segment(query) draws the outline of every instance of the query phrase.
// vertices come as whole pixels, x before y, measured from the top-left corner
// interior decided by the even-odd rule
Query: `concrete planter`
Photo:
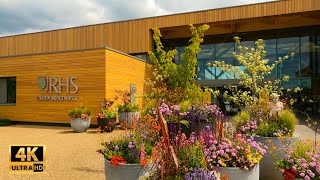
[[[125,123],[126,127],[129,128],[130,128],[130,126],[134,123],[135,119],[138,119],[140,115],[139,116],[139,112],[121,112],[123,113],[119,113],[119,120],[120,124]]]
[[[255,142],[260,142],[268,146],[267,152],[263,157],[260,162],[260,180],[280,179],[284,178],[280,170],[276,169],[276,167],[275,162],[283,158],[285,153],[283,148],[282,148],[284,144],[292,143],[293,142],[297,140],[297,138],[296,137],[288,138],[284,138],[281,140],[277,137],[254,137]],[[276,150],[273,150],[277,153],[272,153],[268,152],[272,149],[272,145],[276,147]],[[272,141],[269,144],[268,141]]]
[[[259,180],[259,165],[258,163],[253,169],[249,171],[245,171],[237,167],[222,167],[221,170],[220,174],[223,175],[223,174],[227,174],[229,178],[227,179],[232,180]]]
[[[82,132],[86,132],[86,130],[90,127],[91,119],[90,117],[85,119],[79,118],[71,118],[70,121],[71,126],[74,131],[79,133]]]
[[[111,164],[110,161],[109,161],[105,159],[105,174],[106,180],[138,180],[140,176],[144,176],[147,171],[147,167],[142,166],[139,164],[120,164],[116,166]]]

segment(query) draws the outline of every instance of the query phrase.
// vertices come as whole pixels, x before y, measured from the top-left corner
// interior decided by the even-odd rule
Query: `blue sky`
[[[70,27],[93,24],[140,18],[178,13],[217,8],[272,1],[275,0],[189,0],[0,0],[0,36],[4,36],[18,34]]]

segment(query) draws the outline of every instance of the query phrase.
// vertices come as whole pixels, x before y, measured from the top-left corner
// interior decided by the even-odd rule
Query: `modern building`
[[[85,89],[91,89],[93,98],[93,93],[102,87],[101,94],[95,96],[107,97],[111,96],[112,90],[108,88],[107,79],[112,80],[116,83],[125,82],[123,86],[116,86],[111,88],[129,88],[131,83],[138,84],[142,82],[146,76],[145,63],[138,67],[135,63],[140,61],[130,56],[118,53],[120,56],[127,57],[125,66],[118,65],[117,58],[112,59],[113,65],[108,67],[108,52],[117,53],[109,48],[147,60],[147,52],[153,51],[152,28],[159,27],[163,36],[162,41],[167,48],[176,48],[178,52],[175,61],[178,63],[182,61],[181,54],[191,35],[188,28],[188,24],[200,25],[207,24],[211,27],[206,33],[205,40],[201,47],[202,51],[198,56],[198,76],[197,83],[204,86],[213,87],[221,87],[226,84],[236,82],[235,78],[230,74],[222,72],[220,69],[206,66],[207,62],[222,61],[240,66],[233,57],[232,53],[237,50],[232,36],[241,36],[243,45],[254,47],[254,41],[258,39],[265,39],[267,55],[271,64],[278,58],[294,52],[295,56],[279,65],[269,78],[280,78],[286,75],[290,75],[290,81],[282,86],[294,88],[298,86],[304,88],[304,92],[313,102],[313,110],[318,111],[320,96],[320,0],[281,0],[264,3],[224,8],[139,19],[92,25],[4,37],[0,38],[0,103],[0,115],[16,120],[27,121],[65,122],[69,120],[61,115],[54,117],[57,112],[53,107],[64,104],[65,109],[58,109],[62,112],[72,104],[65,105],[66,101],[58,101],[54,104],[34,100],[39,94],[37,80],[39,76],[69,78],[78,77],[79,89],[81,93],[81,86]],[[128,70],[141,74],[137,83],[130,79],[134,74],[128,75]],[[104,76],[104,80],[98,78],[102,76],[94,73],[100,68],[104,69],[102,74],[111,73]],[[136,85],[138,90],[142,92],[145,87]],[[34,117],[27,111],[38,112],[33,114],[40,117]],[[100,59],[93,52],[103,54]],[[3,86],[6,81],[6,92],[1,86]],[[92,104],[100,104],[95,99]],[[19,114],[30,114],[23,116]]]

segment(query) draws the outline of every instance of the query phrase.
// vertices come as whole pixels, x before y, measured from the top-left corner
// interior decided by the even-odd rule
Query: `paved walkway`
[[[101,136],[97,135],[94,129],[90,129],[85,133],[75,133],[68,127],[55,127],[23,125],[13,125],[15,126],[0,127],[0,180],[19,180],[23,179],[32,180],[34,179],[39,180],[44,180],[48,179],[52,180],[56,179],[75,180],[84,180],[89,179],[100,180],[104,180],[104,161],[103,156],[97,153],[96,150],[100,148],[100,143],[104,136],[105,140],[117,137],[121,133],[125,133],[122,131],[116,131],[112,133],[106,133]],[[8,154],[8,150],[9,144],[46,144],[47,148],[47,172],[43,174],[13,174],[8,172],[8,163],[9,159]],[[314,138],[314,132],[304,125],[297,125],[295,135],[305,138]],[[320,142],[320,136],[318,133],[317,138],[318,142]]]
[[[100,136],[96,133],[95,129],[90,129],[85,133],[74,133],[69,127],[54,127],[22,125],[13,125],[15,126],[0,127],[0,180],[20,180],[25,179],[29,180],[36,179],[42,180],[51,179],[49,180],[58,179],[72,180],[89,179],[104,179],[104,160],[102,155],[95,151],[100,148],[99,142],[102,138],[109,139],[116,137],[121,132],[106,133]],[[47,172],[42,174],[10,173],[8,171],[8,165],[9,159],[8,154],[9,144],[45,144],[47,148]]]

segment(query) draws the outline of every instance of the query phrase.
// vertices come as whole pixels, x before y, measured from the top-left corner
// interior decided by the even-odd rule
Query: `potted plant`
[[[105,159],[105,171],[106,179],[115,179],[128,180],[137,179],[146,173],[148,168],[152,166],[150,158],[155,145],[159,130],[158,124],[153,118],[149,117],[145,117],[140,119],[137,126],[136,125],[134,131],[129,131],[132,133],[124,134],[120,135],[118,138],[111,141],[103,142],[102,145],[103,146],[98,152],[102,153]]]
[[[298,87],[294,90],[282,88],[283,82],[289,81],[289,76],[284,76],[271,81],[266,80],[276,67],[285,60],[290,58],[288,55],[278,59],[271,65],[266,58],[267,53],[264,48],[265,46],[262,39],[256,40],[254,48],[243,47],[240,43],[240,38],[235,36],[235,40],[238,47],[238,52],[234,54],[235,60],[236,58],[241,66],[236,66],[217,61],[213,63],[213,67],[219,67],[224,72],[234,74],[235,79],[239,79],[240,88],[236,86],[229,86],[224,93],[215,92],[214,94],[221,96],[241,107],[242,106],[243,111],[233,118],[233,121],[236,125],[239,132],[254,136],[256,141],[265,143],[268,142],[269,148],[279,150],[278,156],[285,152],[281,149],[281,145],[295,141],[295,138],[292,138],[297,119],[292,111],[290,106],[296,101],[293,99],[289,98],[289,94],[301,91]],[[282,175],[274,168],[274,164],[277,158],[273,154],[267,153],[261,161],[260,166],[262,171],[260,173],[260,179],[269,179],[273,178],[280,179]],[[293,52],[290,56],[294,56]],[[242,66],[245,69],[240,69]]]
[[[139,118],[139,111],[138,113],[139,107],[137,103],[131,102],[131,94],[129,91],[125,91],[117,90],[116,92],[121,95],[122,104],[118,106],[119,119],[119,123],[122,124],[123,127],[128,128],[132,128],[132,126],[135,120]]]
[[[112,132],[114,129],[115,123],[116,125],[117,112],[111,107],[118,98],[116,95],[113,99],[106,99],[105,97],[103,104],[100,106],[101,110],[97,115],[96,113],[97,123],[98,127],[100,127],[101,132]]]
[[[84,132],[89,128],[91,121],[91,120],[90,116],[91,112],[88,108],[84,107],[77,107],[72,109],[71,109],[68,114],[70,118],[70,122],[72,129],[76,132]]]
[[[230,179],[241,179],[254,180],[259,179],[259,163],[266,151],[262,143],[257,142],[250,138],[248,140],[245,135],[240,134],[236,134],[236,136],[231,138],[224,138],[216,140],[213,136],[205,138],[209,141],[209,146],[206,147],[205,151],[206,155],[206,159],[209,164],[209,168],[220,167],[222,173],[227,174]]]
[[[303,141],[301,140],[297,141],[291,146],[285,146],[285,155],[280,159],[276,162],[277,166],[281,171],[285,180],[294,179],[299,178],[307,180],[314,179],[320,179],[320,146],[316,147],[316,145],[310,140],[312,139],[308,139]]]

